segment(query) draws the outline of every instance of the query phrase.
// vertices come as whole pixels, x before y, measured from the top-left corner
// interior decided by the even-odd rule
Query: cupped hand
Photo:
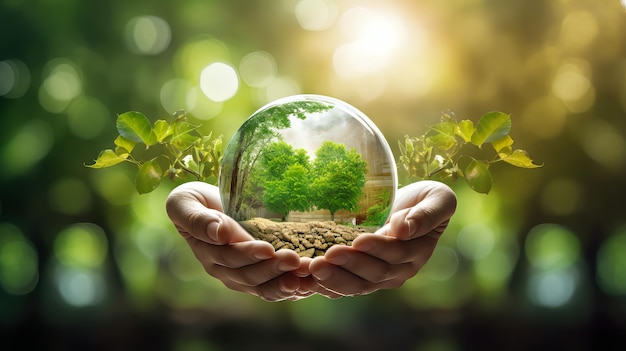
[[[180,185],[171,192],[166,203],[168,215],[208,274],[218,279],[231,289],[256,295],[268,301],[295,300],[317,293],[332,298],[367,294],[382,289],[397,288],[418,272],[431,256],[438,241],[456,208],[456,198],[453,191],[444,184],[431,181],[421,181],[402,188],[398,190],[389,221],[375,234],[363,234],[354,240],[352,246],[336,245],[326,251],[325,256],[313,259],[300,257],[292,250],[274,250],[271,244],[253,238],[233,219],[223,213],[217,187],[201,182],[191,182]]]
[[[401,287],[406,280],[414,276],[418,272],[431,256],[441,235],[447,227],[448,223],[456,208],[456,196],[450,188],[442,183],[431,181],[420,181],[398,189],[389,221],[374,234],[363,234],[354,240],[352,246],[344,246],[336,245],[327,250],[325,256],[316,258],[309,262],[308,268],[312,276],[303,278],[301,289],[312,290],[332,298],[343,296],[354,296],[368,294],[381,289],[389,289]]]
[[[256,295],[267,301],[293,300],[311,295],[313,291],[304,291],[300,285],[300,278],[292,272],[306,268],[301,266],[300,256],[293,250],[281,250],[275,251],[271,244],[253,238],[233,219],[222,212],[218,188],[203,182],[189,182],[176,187],[169,195],[166,202],[167,213],[177,230],[187,242],[194,254],[208,274],[220,280],[230,289]]]

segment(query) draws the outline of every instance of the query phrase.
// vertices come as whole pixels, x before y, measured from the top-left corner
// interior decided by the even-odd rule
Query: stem
[[[181,162],[178,159],[176,163],[183,171],[187,172],[191,174],[197,178],[197,180],[202,180],[202,175],[197,172],[187,167]]]
[[[431,172],[430,171],[427,175],[428,180],[429,179],[436,174],[446,169],[447,167],[451,162],[452,161],[448,159],[445,163]]]

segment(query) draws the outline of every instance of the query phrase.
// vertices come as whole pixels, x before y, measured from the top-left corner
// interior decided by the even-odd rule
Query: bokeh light
[[[31,81],[31,77],[29,69],[22,61],[14,59],[10,59],[6,60],[0,61],[0,95],[9,98],[19,98],[23,96],[30,86]]]
[[[299,0],[295,8],[295,13],[298,23],[303,29],[313,31],[321,31],[327,29],[333,25],[338,15],[338,7],[334,0]]]
[[[552,87],[553,94],[562,100],[565,106],[573,113],[581,113],[588,110],[592,106],[595,101],[595,90],[588,73],[589,70],[587,62],[576,61],[576,62],[563,64],[558,70],[554,79]]]
[[[202,36],[188,40],[176,52],[174,63],[177,73],[180,78],[189,80],[194,85],[199,84],[201,71],[210,64],[216,62],[229,62],[231,58],[230,50],[224,42],[216,38],[208,36]]]
[[[259,88],[265,87],[276,77],[277,71],[277,65],[272,55],[266,52],[253,52],[243,57],[240,63],[239,70],[242,80],[248,85],[252,87]]]
[[[545,307],[552,308],[560,307],[568,303],[573,297],[576,289],[579,282],[577,270],[573,267],[567,267],[558,269],[534,272],[529,280],[527,291],[531,300],[538,305]]]
[[[474,260],[478,260],[490,254],[494,248],[495,244],[495,235],[490,227],[479,223],[476,223],[465,226],[458,234],[457,239],[457,246],[460,253],[467,258]]]
[[[159,17],[153,16],[141,16],[133,18],[129,21],[126,27],[126,43],[131,51],[138,54],[151,55],[156,55],[161,53],[167,49],[171,40],[171,30],[169,25],[166,21]]]
[[[32,119],[21,126],[10,138],[6,143],[0,155],[4,175],[8,177],[13,177],[22,174],[38,163],[48,154],[54,143],[54,137],[52,129],[50,125],[47,121],[38,119]]]
[[[32,244],[16,226],[8,223],[0,223],[0,287],[7,293],[13,295],[22,295],[30,293],[37,285],[39,278],[39,261],[38,254]]]
[[[587,48],[593,42],[597,35],[599,30],[599,26],[597,22],[597,17],[589,11],[575,11],[566,15],[561,26],[561,36],[562,48],[567,51],[575,52],[579,52]]]
[[[613,295],[622,296],[626,296],[626,254],[626,226],[618,229],[608,238],[604,241],[599,249],[597,259],[597,268],[596,279],[601,288],[608,294]]]
[[[89,223],[78,223],[70,226],[64,229],[58,234],[54,240],[54,253],[57,260],[66,267],[70,267],[78,269],[91,269],[101,266],[107,256],[108,246],[108,242],[105,233],[100,227],[95,224]]]
[[[90,174],[90,179],[96,193],[111,205],[118,206],[129,204],[133,196],[133,191],[135,191],[135,187],[133,181],[125,171],[113,168],[104,169],[100,172],[94,172]]]
[[[121,275],[125,289],[138,306],[143,307],[150,304],[153,298],[154,287],[157,281],[159,275],[159,271],[156,262],[142,253],[137,246],[133,244],[130,240],[121,239],[116,242],[113,253],[115,261],[120,270]]]
[[[237,93],[239,86],[239,79],[237,73],[234,68],[227,64],[222,62],[217,62],[209,65],[203,69],[200,75],[200,87],[203,93],[210,99],[217,102],[225,101],[233,97]]]
[[[557,224],[540,224],[531,229],[525,241],[525,250],[526,256],[531,265],[536,268],[542,270],[548,270],[565,268],[574,264],[579,258],[581,248],[577,237],[569,229]]]
[[[194,87],[188,90],[185,101],[185,105],[190,113],[196,118],[202,120],[207,120],[219,115],[223,108],[223,103],[214,101],[208,98],[199,87]]]
[[[177,111],[186,106],[188,92],[193,88],[193,85],[185,79],[176,78],[167,81],[162,86],[160,92],[160,100],[163,107],[168,113],[172,114]]]
[[[512,273],[516,266],[518,257],[518,248],[514,245],[510,244],[508,245],[501,245],[497,247],[486,256],[474,262],[473,270],[478,284],[483,291],[494,294],[492,296],[502,297],[506,293],[506,289],[511,278]]]
[[[97,137],[113,120],[112,116],[105,104],[96,98],[84,96],[79,96],[70,103],[67,110],[68,120],[67,118],[69,130],[77,137],[88,140]]]
[[[579,261],[581,252],[580,242],[573,232],[558,224],[545,223],[536,226],[530,230],[525,242],[525,254],[531,266],[529,271],[526,292],[531,301],[540,306],[550,308],[558,308],[564,306],[570,302],[576,293],[578,287],[581,282]]]
[[[622,169],[626,164],[626,139],[622,128],[621,132],[605,121],[600,119],[585,121],[585,125],[581,132],[581,143],[586,154],[599,164],[609,169]]]
[[[39,90],[39,100],[43,108],[50,112],[57,113],[63,112],[69,105],[71,101],[82,93],[83,89],[83,82],[82,73],[79,67],[73,62],[65,58],[57,58],[47,62],[43,70],[45,78]]]
[[[61,298],[69,305],[76,307],[83,307],[98,304],[104,299],[106,290],[104,277],[97,271],[87,270],[74,267],[68,267],[58,266],[55,275],[55,279]]]

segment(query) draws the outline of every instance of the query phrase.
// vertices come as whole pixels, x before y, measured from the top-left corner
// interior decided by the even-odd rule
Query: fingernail
[[[414,233],[413,231],[417,229],[417,224],[414,219],[405,219],[405,223],[407,224],[408,228],[409,237],[411,237],[415,234]]]
[[[344,255],[340,255],[328,258],[327,257],[327,261],[335,265],[344,265],[348,262],[348,258]]]
[[[252,255],[257,259],[262,260],[266,260],[274,256],[273,255],[273,254],[269,252],[263,251],[258,251],[260,252],[256,252]]]
[[[294,270],[298,268],[299,267],[288,263],[288,262],[283,261],[279,263],[278,268],[281,271],[285,272]]]
[[[218,221],[211,221],[207,227],[207,234],[209,238],[210,239],[215,242],[219,242],[219,231],[221,224],[221,220],[216,220]]]

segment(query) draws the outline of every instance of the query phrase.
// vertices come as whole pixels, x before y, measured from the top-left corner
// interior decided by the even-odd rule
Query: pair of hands
[[[331,298],[369,294],[380,289],[398,288],[408,279],[414,276],[429,259],[456,208],[456,198],[454,192],[446,185],[432,181],[420,181],[398,189],[389,221],[375,233],[361,235],[354,240],[352,246],[336,245],[329,248],[323,257],[302,258],[293,250],[275,250],[270,243],[254,239],[232,218],[223,213],[218,188],[202,182],[184,183],[173,190],[167,198],[166,205],[168,215],[208,274],[220,280],[230,289],[256,295],[267,301],[296,300],[307,297],[316,293]]]

